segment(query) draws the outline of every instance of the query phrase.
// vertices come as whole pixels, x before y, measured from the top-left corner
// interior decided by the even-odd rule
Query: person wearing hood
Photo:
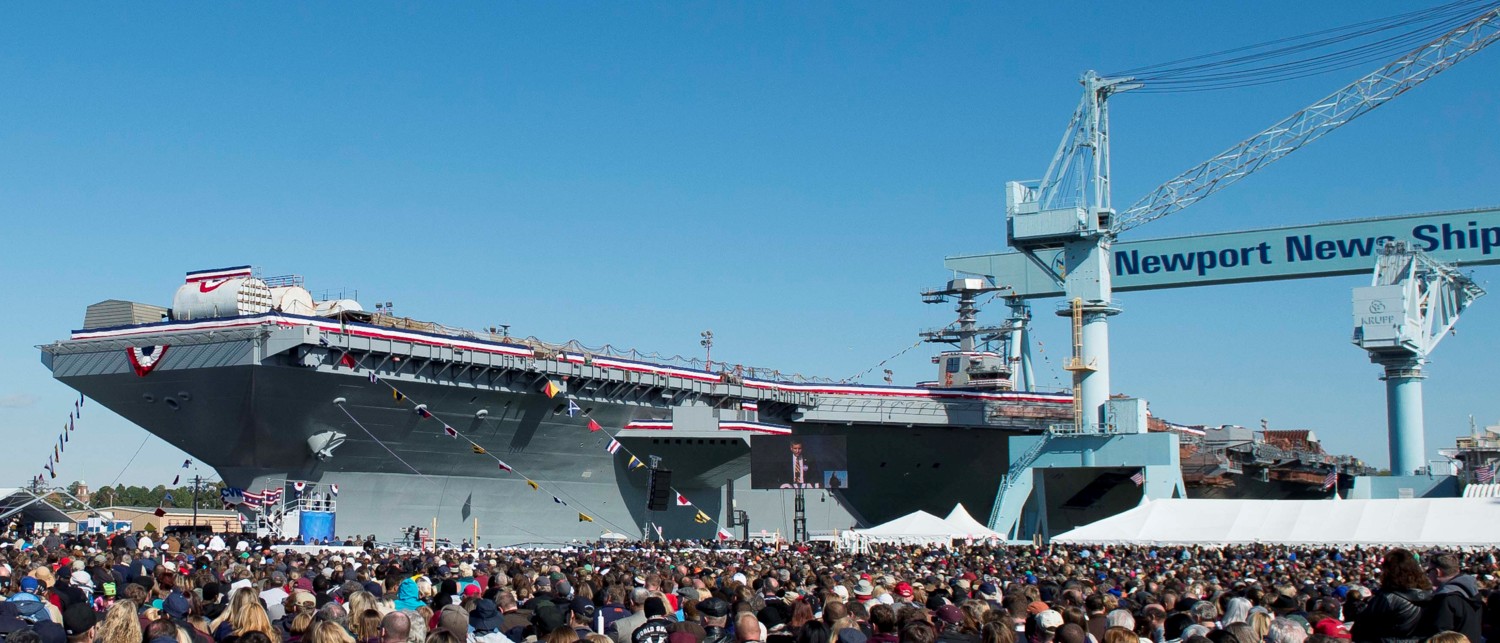
[[[1430,635],[1445,631],[1455,631],[1463,634],[1473,643],[1481,642],[1481,612],[1483,602],[1479,595],[1474,576],[1462,573],[1458,558],[1451,554],[1438,554],[1431,559],[1427,573],[1436,588],[1424,612],[1424,633]]]
[[[395,609],[400,610],[410,610],[415,611],[419,609],[423,604],[420,598],[420,594],[417,582],[415,578],[407,578],[402,580],[398,586],[396,599],[394,603]]]

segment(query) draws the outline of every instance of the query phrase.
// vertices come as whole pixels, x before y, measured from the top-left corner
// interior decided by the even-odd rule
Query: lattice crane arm
[[[1161,185],[1116,217],[1110,231],[1116,234],[1169,215],[1203,199],[1400,95],[1500,39],[1500,8],[1495,8],[1350,84],[1332,94]]]

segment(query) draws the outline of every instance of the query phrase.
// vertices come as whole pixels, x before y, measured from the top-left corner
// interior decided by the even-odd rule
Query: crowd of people
[[[1365,641],[1458,643],[1500,639],[1500,596],[1495,551],[1415,552],[1398,548],[1347,549],[1269,546],[1209,548],[956,545],[950,548],[886,546],[855,554],[816,544],[641,543],[520,550],[419,550],[363,546],[298,551],[264,540],[237,536],[185,537],[170,545],[136,534],[15,537],[0,542],[0,634],[7,643],[689,643],[1223,643]]]

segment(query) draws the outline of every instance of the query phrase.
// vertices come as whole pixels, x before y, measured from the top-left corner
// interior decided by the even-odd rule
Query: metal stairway
[[[1042,434],[1042,439],[1036,442],[1018,459],[1012,462],[997,492],[987,526],[993,529],[1000,518],[1004,498],[1011,488],[1015,485],[1022,475],[1029,473],[1031,466],[1040,456],[1054,435],[1050,430]]]

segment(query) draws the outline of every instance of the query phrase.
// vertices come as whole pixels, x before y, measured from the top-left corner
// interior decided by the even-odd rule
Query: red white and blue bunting
[[[136,347],[130,347],[126,349],[128,360],[137,376],[144,377],[154,370],[164,356],[169,346],[165,344]]]

